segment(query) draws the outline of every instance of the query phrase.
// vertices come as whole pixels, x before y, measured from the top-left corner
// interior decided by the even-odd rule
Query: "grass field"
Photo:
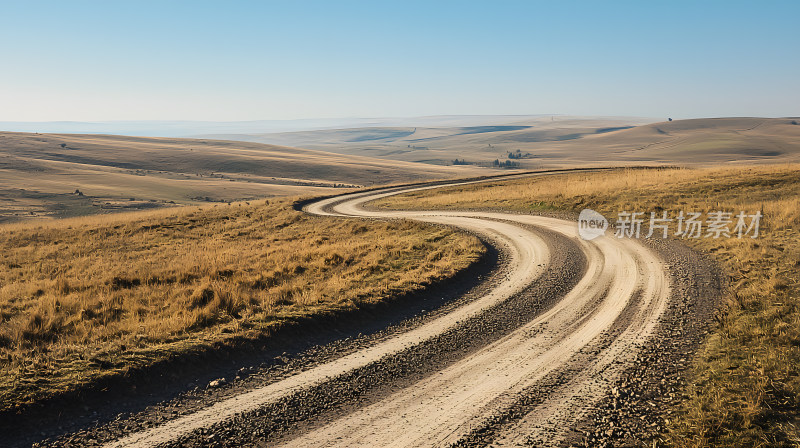
[[[0,410],[6,410],[70,390],[100,378],[123,374],[130,368],[145,367],[173,355],[239,338],[257,337],[300,317],[370,306],[449,277],[474,262],[485,250],[475,237],[407,221],[366,221],[312,217],[293,210],[287,198],[228,205],[177,208],[153,211],[0,226]]]
[[[714,257],[730,276],[730,301],[723,306],[726,312],[694,361],[683,404],[669,424],[665,439],[675,446],[692,447],[727,446],[798,446],[800,440],[800,316],[800,165],[773,165],[769,166],[708,169],[619,170],[611,172],[577,173],[411,193],[381,200],[377,205],[408,209],[501,209],[529,212],[591,208],[612,219],[621,211],[671,211],[673,216],[680,211],[730,211],[763,212],[759,238],[684,239],[685,243]]]

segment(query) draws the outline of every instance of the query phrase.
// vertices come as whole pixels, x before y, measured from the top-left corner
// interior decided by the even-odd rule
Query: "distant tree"
[[[61,143],[60,146],[62,148],[66,148],[67,144],[66,146],[66,143]]]
[[[674,120],[672,118],[668,118],[668,121],[671,122]]]
[[[791,123],[793,125],[798,125],[798,122],[796,120],[792,120]]]
[[[493,163],[494,167],[505,168],[519,167],[520,166],[519,162],[516,162],[509,160],[502,161],[496,160]]]
[[[522,153],[519,149],[515,151],[517,152],[509,152],[507,157],[509,158],[507,159],[520,159],[527,158],[531,157],[531,153]]]

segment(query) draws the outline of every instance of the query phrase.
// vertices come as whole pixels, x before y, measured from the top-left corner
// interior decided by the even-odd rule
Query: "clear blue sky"
[[[800,2],[796,1],[643,1],[399,2],[293,1],[265,2],[221,1],[21,1],[0,3],[0,121],[89,120],[241,120],[310,118],[411,116],[449,114],[538,114],[617,115],[684,118],[710,116],[800,116]]]

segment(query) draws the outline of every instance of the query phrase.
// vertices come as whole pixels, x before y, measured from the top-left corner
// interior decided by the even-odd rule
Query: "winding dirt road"
[[[318,215],[372,218],[401,218],[461,228],[480,235],[506,255],[501,279],[473,300],[404,331],[353,352],[275,382],[226,399],[205,408],[107,443],[105,447],[199,446],[197,434],[207,428],[225,428],[238,435],[230,444],[241,442],[244,433],[258,435],[248,440],[259,446],[325,447],[380,446],[457,446],[492,424],[494,446],[559,445],[567,436],[568,429],[587,414],[651,338],[671,298],[671,283],[668,267],[657,253],[635,240],[603,236],[588,242],[578,238],[576,222],[547,217],[488,212],[378,211],[364,207],[368,201],[408,191],[440,187],[434,186],[396,188],[341,196],[313,202],[304,210]],[[291,413],[291,397],[329,388],[349,405],[331,411],[304,413],[300,425],[285,423],[279,431],[259,432],[266,416]],[[405,374],[405,381],[368,399],[352,397],[335,383],[356,381],[365,371],[388,384]],[[448,334],[463,334],[465,347],[461,355],[437,361],[436,350],[458,353]],[[431,351],[431,366],[417,376],[401,373],[419,367],[422,346]],[[524,398],[536,395],[536,400],[510,418],[510,411]],[[409,369],[389,369],[407,358]]]

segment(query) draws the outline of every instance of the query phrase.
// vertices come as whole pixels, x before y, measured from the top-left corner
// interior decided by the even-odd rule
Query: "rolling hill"
[[[796,161],[800,156],[800,126],[794,118],[722,118],[682,120],[652,123],[645,119],[565,117],[537,117],[503,124],[417,128],[409,127],[375,127],[264,134],[229,134],[216,137],[238,140],[282,144],[355,155],[365,155],[386,159],[447,165],[456,159],[485,164],[495,159],[506,160],[510,151],[515,155],[514,161],[524,168],[549,168],[584,165],[654,164],[658,163],[696,165],[736,162],[770,163]]]
[[[129,137],[124,136],[22,133],[2,132],[0,136],[0,222],[36,217],[73,216],[124,210],[134,210],[181,204],[234,201],[281,195],[320,194],[355,187],[472,175],[481,171],[474,167],[445,167],[326,153],[318,151],[254,143],[192,139]]]

